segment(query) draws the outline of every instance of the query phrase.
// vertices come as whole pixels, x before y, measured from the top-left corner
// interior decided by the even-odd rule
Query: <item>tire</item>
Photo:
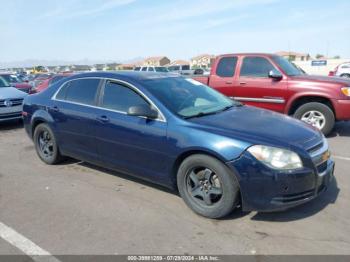
[[[35,146],[36,151],[40,159],[47,164],[50,165],[58,164],[64,160],[64,157],[60,154],[56,141],[54,134],[51,129],[46,123],[43,123],[38,125],[35,129],[33,138]],[[45,137],[44,141],[48,141],[46,145],[46,150],[43,150],[44,146],[41,146],[40,138],[41,140]],[[48,140],[47,135],[49,135],[49,139]],[[50,152],[46,154],[45,151]]]
[[[225,164],[214,158],[206,155],[198,154],[186,158],[181,164],[177,173],[177,184],[179,192],[184,201],[192,210],[198,214],[208,218],[220,218],[226,216],[234,210],[239,201],[239,185],[236,177],[230,169]],[[196,174],[196,179],[200,180],[198,181],[197,186],[191,178],[193,174]],[[205,180],[198,179],[203,175]],[[198,192],[199,195],[194,196],[194,192]],[[204,182],[208,178],[208,183]],[[221,195],[217,193],[221,191]]]
[[[340,75],[340,77],[350,78],[350,74],[345,73],[345,74]]]
[[[299,108],[298,107],[294,115],[294,117],[298,119],[313,125],[321,130],[325,136],[329,134],[332,130],[334,126],[335,122],[335,117],[333,111],[326,105],[322,103],[315,102],[312,102],[301,105]],[[324,119],[322,124],[318,124],[313,122],[315,121],[310,118],[314,113],[315,117],[314,119],[318,118],[318,119],[322,118]],[[315,120],[316,122],[320,120]]]

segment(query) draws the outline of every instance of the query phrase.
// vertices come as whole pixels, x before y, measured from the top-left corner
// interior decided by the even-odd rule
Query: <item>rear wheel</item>
[[[177,181],[179,192],[185,203],[195,212],[203,216],[211,218],[219,218],[228,215],[237,206],[239,198],[239,188],[237,180],[231,170],[218,160],[210,156],[197,154],[189,157],[183,161],[179,168],[177,176]]]
[[[325,135],[329,134],[332,130],[334,126],[335,122],[335,117],[333,111],[326,105],[321,103],[315,102],[311,102],[302,105],[297,109],[294,115],[294,117],[303,121],[317,128],[322,131]]]
[[[35,129],[34,134],[34,140],[36,151],[41,160],[47,164],[51,165],[56,164],[62,161],[64,159],[63,158],[60,153],[57,145],[55,137],[51,129],[46,123],[43,123],[38,125]]]

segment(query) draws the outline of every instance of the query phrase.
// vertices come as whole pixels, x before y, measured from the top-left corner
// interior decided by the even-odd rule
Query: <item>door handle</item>
[[[54,112],[59,112],[59,108],[57,106],[53,106],[52,109]]]
[[[238,84],[242,85],[246,85],[248,83],[244,82],[241,82]]]
[[[96,118],[99,122],[106,123],[110,121],[108,117],[106,116],[101,116]]]
[[[225,84],[229,84],[227,85],[234,83],[230,81],[226,81]]]

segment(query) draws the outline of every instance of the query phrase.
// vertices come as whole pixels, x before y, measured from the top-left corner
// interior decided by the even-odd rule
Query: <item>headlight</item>
[[[341,88],[342,93],[347,96],[350,96],[350,87],[345,87]]]
[[[295,153],[291,151],[279,148],[272,147],[260,145],[256,145],[249,148],[248,150],[255,158],[271,168],[275,169],[284,170],[297,169],[303,167],[302,161],[299,156]]]

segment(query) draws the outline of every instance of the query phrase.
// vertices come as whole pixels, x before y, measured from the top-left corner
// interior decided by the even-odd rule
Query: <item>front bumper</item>
[[[275,211],[284,210],[307,202],[315,198],[327,189],[333,178],[334,168],[334,161],[329,159],[317,167],[304,167],[303,169],[292,171],[279,171],[270,169],[258,161],[246,151],[239,159],[228,163],[228,164],[237,175],[239,180],[242,200],[242,209],[245,211]]]
[[[2,122],[14,120],[21,119],[22,117],[22,112],[23,108],[22,105],[11,106],[9,107],[4,107],[4,105],[0,105],[0,122]]]
[[[336,119],[339,120],[350,120],[350,99],[344,100],[335,100],[334,98],[333,103],[333,104],[336,114]]]

